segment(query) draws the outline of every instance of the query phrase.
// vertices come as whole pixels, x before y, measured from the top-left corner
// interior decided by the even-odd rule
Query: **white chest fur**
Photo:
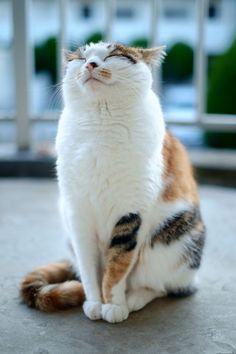
[[[142,105],[127,108],[123,106],[121,111],[105,102],[86,108],[78,107],[79,113],[76,113],[75,107],[66,107],[62,115],[59,126],[57,140],[58,164],[58,172],[59,184],[62,198],[69,200],[79,209],[89,204],[91,208],[91,214],[95,216],[99,228],[103,224],[111,225],[120,217],[129,212],[147,212],[161,187],[162,163],[161,147],[163,142],[164,130],[163,120],[159,104],[155,96],[151,95],[149,101]]]

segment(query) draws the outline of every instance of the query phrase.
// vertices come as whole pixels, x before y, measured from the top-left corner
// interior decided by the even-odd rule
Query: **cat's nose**
[[[91,71],[95,68],[99,66],[98,65],[96,62],[90,62],[86,64],[86,68],[90,71]]]

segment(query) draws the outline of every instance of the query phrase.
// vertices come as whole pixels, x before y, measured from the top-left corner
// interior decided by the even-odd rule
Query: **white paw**
[[[101,302],[93,301],[85,301],[83,305],[83,310],[85,314],[89,319],[94,320],[98,320],[102,318],[102,304]]]
[[[127,319],[129,314],[128,307],[123,305],[123,306],[112,304],[103,304],[102,307],[102,318],[106,321],[111,323],[115,323],[120,322]]]

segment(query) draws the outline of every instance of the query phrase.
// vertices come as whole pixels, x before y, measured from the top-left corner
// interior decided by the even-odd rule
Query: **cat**
[[[111,323],[120,322],[128,318],[130,312],[139,310],[155,298],[168,295],[179,296],[188,295],[195,291],[195,277],[200,265],[205,239],[205,228],[200,214],[198,193],[191,166],[184,146],[167,131],[158,97],[152,90],[151,64],[160,64],[165,54],[163,46],[149,49],[133,48],[124,45],[101,42],[97,44],[91,43],[72,52],[65,53],[66,72],[63,82],[64,109],[60,119],[56,141],[57,159],[57,171],[60,194],[60,210],[71,243],[75,258],[74,266],[67,262],[56,263],[39,268],[27,275],[21,285],[21,295],[25,304],[46,311],[53,311],[83,304],[83,309],[86,316],[92,320],[102,319]]]

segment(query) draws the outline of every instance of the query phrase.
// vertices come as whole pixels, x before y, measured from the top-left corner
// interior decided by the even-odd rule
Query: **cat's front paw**
[[[85,314],[89,319],[94,320],[98,320],[102,318],[102,303],[97,301],[85,301],[83,305],[83,310]]]
[[[127,306],[123,305],[107,304],[103,304],[102,307],[102,318],[106,321],[110,323],[115,323],[123,321],[127,319],[129,314],[129,312]]]

